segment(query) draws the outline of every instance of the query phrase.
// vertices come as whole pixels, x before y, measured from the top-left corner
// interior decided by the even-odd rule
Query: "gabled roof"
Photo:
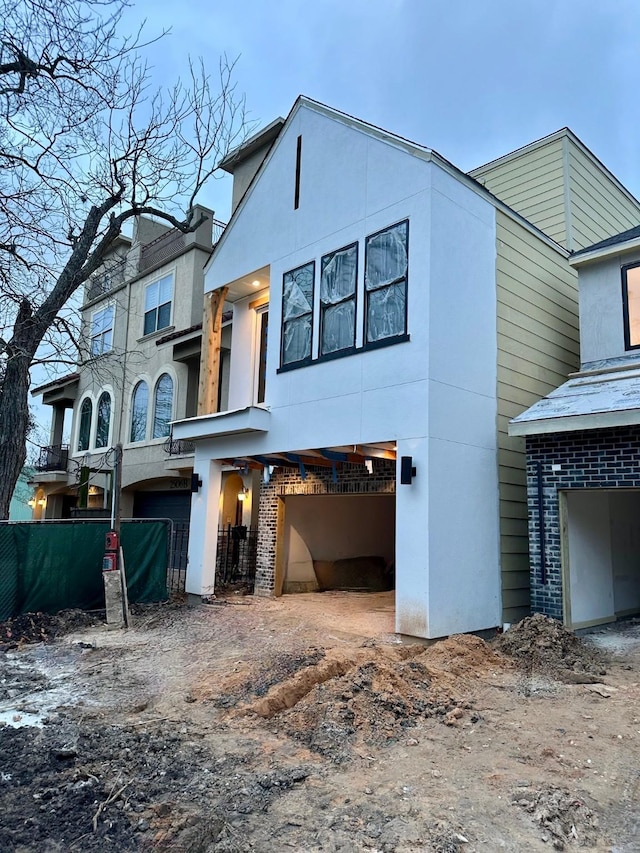
[[[304,107],[372,136],[387,144],[391,145],[428,162],[435,162],[450,174],[490,201],[565,257],[569,257],[569,252],[545,233],[511,208],[486,188],[472,176],[464,172],[434,150],[324,104],[301,94],[297,99],[279,131],[268,153],[252,179],[245,193],[233,213],[225,230],[204,267],[205,274],[232,230],[233,224],[246,204],[256,183],[269,162],[278,146],[279,141],[299,110]]]

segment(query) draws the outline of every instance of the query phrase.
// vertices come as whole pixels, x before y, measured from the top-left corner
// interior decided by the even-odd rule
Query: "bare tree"
[[[141,214],[154,215],[186,233],[201,225],[193,211],[196,195],[214,173],[215,166],[244,130],[244,103],[235,93],[232,80],[233,64],[223,59],[214,84],[201,64],[189,64],[185,79],[168,90],[153,89],[141,34],[120,35],[126,0],[58,0],[53,5],[40,0],[0,0],[0,340],[0,519],[8,516],[10,498],[24,461],[29,422],[28,394],[31,368],[48,339],[53,348],[70,348],[65,307],[79,288],[98,269],[126,220]]]

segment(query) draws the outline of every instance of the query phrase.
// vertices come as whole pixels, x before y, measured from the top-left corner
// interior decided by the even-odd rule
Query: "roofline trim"
[[[335,120],[339,121],[365,133],[371,134],[382,141],[428,162],[435,162],[448,173],[491,202],[495,207],[520,224],[564,257],[569,258],[570,252],[493,194],[470,174],[466,173],[435,151],[405,138],[300,94],[296,100],[270,148],[234,211],[228,223],[205,265],[203,271],[205,275],[231,230],[231,226],[246,204],[258,179],[274,155],[280,139],[297,112],[304,106]]]
[[[578,267],[594,261],[601,260],[611,257],[640,249],[640,235],[623,242],[613,244],[593,250],[585,249],[569,258],[570,265],[574,267]]]

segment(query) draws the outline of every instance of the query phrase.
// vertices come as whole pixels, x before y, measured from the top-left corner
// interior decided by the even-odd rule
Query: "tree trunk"
[[[28,395],[30,378],[29,369],[31,358],[25,353],[8,359],[0,393],[0,519],[8,518],[11,498],[26,458],[26,441],[29,428],[29,417]]]

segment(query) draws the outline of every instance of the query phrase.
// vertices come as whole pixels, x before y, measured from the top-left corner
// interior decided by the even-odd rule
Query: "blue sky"
[[[171,34],[150,49],[156,81],[169,82],[184,70],[188,55],[201,56],[214,72],[220,53],[239,58],[236,74],[237,88],[245,93],[249,117],[261,126],[286,113],[301,93],[433,148],[465,171],[567,125],[635,195],[640,196],[640,122],[636,114],[640,79],[638,42],[640,3],[634,0],[392,0],[246,0],[240,4],[211,0],[140,0],[126,16],[131,25],[146,16],[148,34],[171,28]],[[229,216],[230,182],[217,183],[202,200],[213,205],[220,219]]]

